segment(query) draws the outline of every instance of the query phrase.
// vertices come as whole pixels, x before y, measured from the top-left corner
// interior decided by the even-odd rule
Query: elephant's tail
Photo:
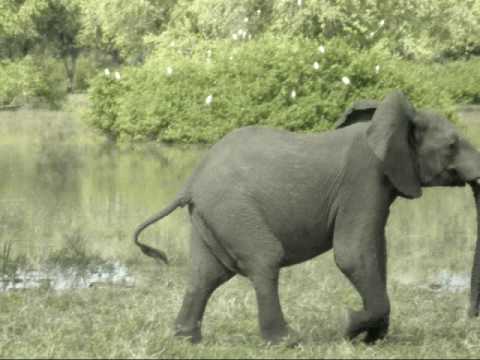
[[[159,259],[168,264],[168,259],[166,255],[163,251],[153,248],[147,245],[140,242],[138,238],[140,234],[145,228],[168,215],[172,212],[179,207],[183,207],[189,203],[189,201],[183,197],[179,197],[165,208],[158,213],[154,215],[143,223],[138,226],[135,231],[133,237],[135,244],[139,246],[142,252],[146,255],[154,258]]]

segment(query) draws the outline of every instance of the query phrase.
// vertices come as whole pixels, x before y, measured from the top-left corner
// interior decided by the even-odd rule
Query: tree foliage
[[[250,0],[228,1],[202,0],[180,0],[173,10],[169,26],[169,30],[173,33],[182,35],[189,34],[208,39],[220,39],[224,38],[245,39],[261,33],[265,31],[271,20],[272,7],[274,2],[273,0]]]
[[[115,62],[119,64],[124,61],[128,63],[142,63],[149,49],[143,39],[148,35],[157,34],[164,29],[168,21],[171,8],[175,5],[175,0],[106,0],[100,2],[96,0],[81,0],[83,24],[81,39],[84,46],[97,51],[102,51],[112,55]]]
[[[142,63],[148,50],[144,37],[148,35],[157,35],[166,25],[170,11],[176,0],[107,0],[103,1],[89,0],[0,0],[0,59],[19,59],[27,55],[50,56],[58,58],[63,62],[69,90],[74,89],[77,59],[82,53],[86,56],[93,53],[89,58],[99,64],[112,62],[117,65],[124,63]]]
[[[77,59],[81,50],[81,45],[78,40],[78,36],[82,25],[80,15],[80,4],[76,1],[48,0],[30,0],[30,4],[34,7],[31,16],[32,23],[44,51],[49,51],[54,56],[59,58],[63,61],[68,81],[68,90],[73,91],[76,63]]]
[[[159,36],[175,39],[191,36],[196,36],[206,39],[227,39],[248,40],[265,33],[282,34],[312,38],[328,38],[341,37],[350,45],[359,48],[368,48],[382,44],[396,54],[409,59],[437,59],[465,57],[480,53],[480,0],[474,0],[338,0],[241,0],[235,1],[217,0],[0,0],[0,58],[18,58],[47,47],[55,55],[72,58],[73,53],[94,53],[94,59],[99,63],[111,61],[116,64],[141,64],[150,53]]]

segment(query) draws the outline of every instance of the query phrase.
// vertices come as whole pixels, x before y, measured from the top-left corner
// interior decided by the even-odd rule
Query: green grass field
[[[97,357],[200,358],[314,358],[323,357],[346,358],[387,358],[478,357],[480,353],[480,320],[467,319],[468,286],[453,287],[453,279],[459,278],[468,284],[472,262],[476,229],[474,203],[469,188],[445,189],[425,189],[423,198],[413,201],[398,199],[393,205],[387,229],[389,261],[389,292],[392,305],[391,328],[386,339],[373,346],[366,346],[360,341],[350,343],[343,340],[342,335],[346,307],[360,307],[360,300],[356,292],[335,266],[331,252],[303,264],[282,270],[280,290],[284,312],[292,327],[302,335],[302,343],[295,349],[265,345],[259,336],[254,292],[246,278],[236,277],[217,291],[209,301],[203,325],[204,342],[197,346],[172,337],[172,325],[182,300],[188,267],[187,243],[189,228],[186,210],[179,210],[144,234],[145,241],[166,251],[171,261],[169,266],[161,265],[141,254],[130,238],[135,226],[168,203],[174,196],[205,149],[200,147],[171,147],[155,144],[115,147],[84,127],[73,113],[21,110],[17,112],[0,112],[0,274],[4,280],[22,269],[39,270],[49,263],[64,269],[118,261],[126,265],[135,281],[133,286],[109,284],[82,289],[55,290],[46,284],[38,288],[0,292],[0,358],[36,357],[59,358]],[[460,124],[463,132],[480,147],[480,119],[468,113],[468,119]]]

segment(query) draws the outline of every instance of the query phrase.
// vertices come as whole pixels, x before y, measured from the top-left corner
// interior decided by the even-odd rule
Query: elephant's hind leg
[[[175,323],[175,336],[189,337],[194,344],[201,340],[201,324],[204,312],[209,298],[216,288],[231,278],[234,274],[221,264],[205,244],[195,227],[192,227],[191,245],[190,249],[191,253],[191,266],[190,277],[188,287],[183,300],[182,306]]]
[[[272,232],[260,213],[244,199],[242,194],[230,193],[228,199],[217,204],[214,211],[210,211],[204,215],[205,223],[215,236],[218,241],[215,255],[222,253],[229,256],[219,256],[223,263],[233,270],[249,278],[255,290],[258,306],[258,317],[261,333],[264,339],[271,343],[277,343],[284,340],[288,341],[292,338],[280,306],[278,290],[278,282],[280,265],[284,258],[284,251],[281,243]],[[212,243],[211,247],[215,248],[216,243]]]

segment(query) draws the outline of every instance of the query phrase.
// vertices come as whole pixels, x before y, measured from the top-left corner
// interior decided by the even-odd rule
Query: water
[[[47,261],[52,253],[71,248],[72,243],[81,244],[91,256],[95,254],[102,258],[118,260],[124,263],[135,262],[142,255],[132,241],[131,236],[136,226],[169,203],[180,189],[204,150],[200,147],[189,147],[169,146],[156,143],[116,146],[84,125],[78,116],[63,112],[21,110],[16,112],[0,112],[0,274],[6,262],[16,261],[17,257],[24,257],[37,268]],[[181,258],[185,252],[189,230],[186,212],[179,210],[164,220],[157,226],[153,226],[142,234],[143,240]],[[8,244],[11,249],[8,255],[1,252],[3,244]]]
[[[102,286],[110,286],[135,287],[135,278],[129,274],[128,268],[125,265],[115,261],[114,263],[96,267],[97,268],[86,270],[81,270],[77,268],[61,269],[63,268],[46,268],[39,270],[18,270],[12,275],[3,275],[0,279],[0,291],[22,290],[40,288],[46,288],[56,290],[64,290],[88,288]]]
[[[409,287],[415,287],[426,290],[441,293],[443,292],[458,293],[470,291],[470,279],[471,277],[469,273],[458,273],[443,269],[427,277],[426,281],[418,276],[407,277],[403,276],[396,277],[396,282]]]
[[[451,273],[445,270],[442,270],[434,277],[432,282],[428,285],[429,289],[436,291],[461,292],[466,291],[470,289],[470,274],[463,274]]]

